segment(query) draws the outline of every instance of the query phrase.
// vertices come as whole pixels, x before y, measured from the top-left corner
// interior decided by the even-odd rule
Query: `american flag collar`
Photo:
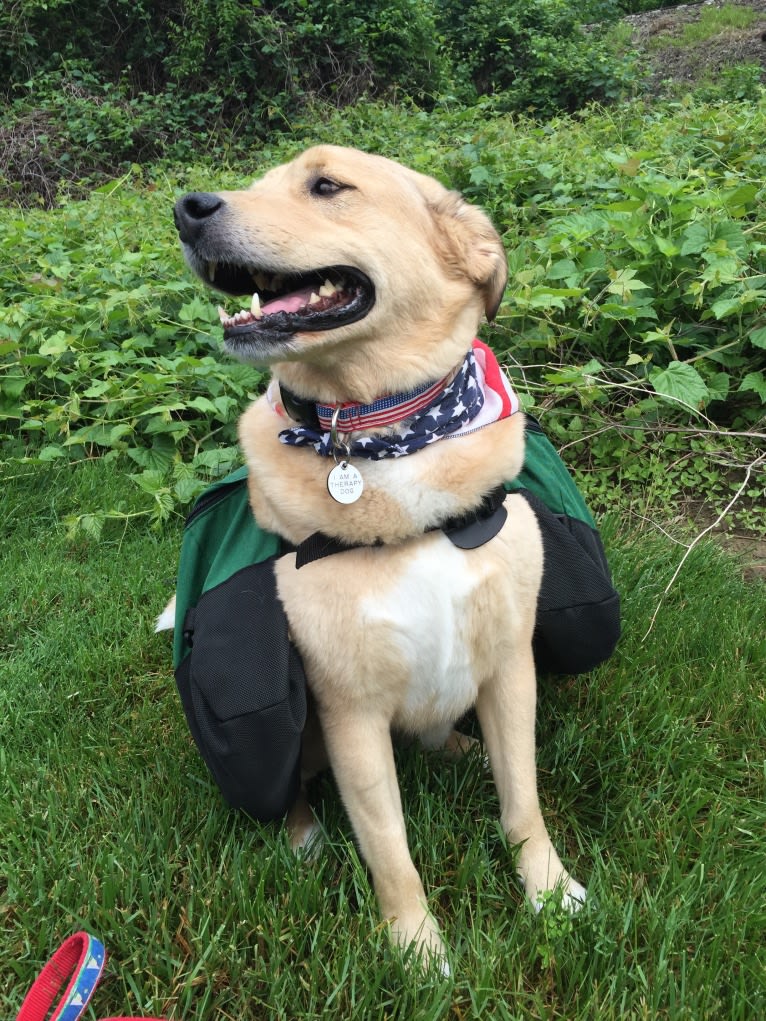
[[[338,411],[335,425],[339,432],[348,433],[382,428],[402,422],[431,405],[439,394],[443,392],[455,373],[451,373],[443,379],[421,385],[407,392],[384,396],[368,404],[359,404],[347,402],[336,405],[328,405],[317,403],[316,408],[320,429],[327,432],[332,426],[334,413]]]
[[[346,402],[330,405],[300,398],[282,384],[278,385],[281,403],[287,415],[302,426],[325,432],[331,431],[334,416],[337,411],[336,429],[343,433],[382,428],[401,422],[429,406],[445,388],[454,376],[454,371],[439,381],[423,383],[407,392],[383,396],[368,404]]]
[[[330,456],[336,448],[330,437],[339,432],[348,442],[345,448],[348,454],[373,459],[409,454],[447,435],[458,435],[506,417],[520,409],[518,399],[490,348],[476,339],[461,365],[442,380],[421,385],[414,390],[381,398],[367,405],[347,403],[333,406],[304,401],[282,388],[278,400],[270,387],[269,399],[276,413],[288,416],[300,424],[282,431],[279,438],[285,444],[299,446],[311,445],[319,454]],[[389,426],[407,422],[401,435],[374,433]],[[367,435],[352,439],[352,435],[367,429]],[[332,431],[332,418],[337,414],[336,430]]]

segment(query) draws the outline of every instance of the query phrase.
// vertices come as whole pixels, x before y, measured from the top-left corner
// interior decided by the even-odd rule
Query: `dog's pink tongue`
[[[280,297],[263,305],[261,309],[264,314],[271,314],[282,311],[289,313],[293,313],[308,305],[312,292],[311,288],[305,288]]]

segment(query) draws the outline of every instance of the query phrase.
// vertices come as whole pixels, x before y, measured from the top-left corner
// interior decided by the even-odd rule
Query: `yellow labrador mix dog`
[[[510,843],[519,847],[517,868],[528,897],[537,906],[546,890],[561,889],[564,905],[575,910],[586,893],[565,869],[548,835],[538,802],[535,761],[536,678],[531,644],[544,555],[534,513],[520,495],[504,496],[499,487],[520,472],[524,455],[524,421],[513,393],[489,349],[473,339],[482,316],[495,316],[508,272],[501,240],[484,214],[432,179],[379,156],[322,145],[267,173],[247,190],[185,195],[176,205],[176,220],[187,262],[211,287],[240,298],[241,312],[220,311],[227,352],[239,359],[272,367],[270,390],[244,413],[239,432],[249,471],[249,498],[258,523],[297,546],[318,532],[331,551],[297,569],[295,553],[276,561],[278,591],[306,671],[327,754],[380,904],[396,940],[435,957],[446,971],[446,950],[410,854],[392,747],[392,729],[459,752],[462,743],[452,724],[470,707],[475,707],[500,800],[502,825]],[[291,813],[295,844],[308,836],[304,804]]]

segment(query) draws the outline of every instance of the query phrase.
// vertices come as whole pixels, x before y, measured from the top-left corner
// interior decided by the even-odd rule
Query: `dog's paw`
[[[411,912],[404,912],[390,920],[392,940],[407,954],[408,963],[415,963],[424,970],[435,969],[442,977],[449,977],[451,973],[446,947],[442,939],[438,924],[429,911],[418,910]]]
[[[517,868],[518,876],[535,911],[538,912],[549,905],[555,905],[571,914],[576,913],[582,906],[586,899],[586,889],[572,877],[564,867],[545,833],[538,841],[528,840],[521,847]]]
[[[587,898],[587,890],[569,875],[566,880],[552,890],[545,891],[537,895],[533,902],[534,911],[538,913],[550,905],[569,914],[575,914],[581,909]]]
[[[291,848],[296,855],[307,861],[313,861],[317,859],[324,842],[323,830],[318,822],[315,820],[299,832],[290,832],[290,842]]]
[[[313,812],[304,792],[301,793],[287,815],[286,826],[291,848],[296,855],[308,860],[315,860],[323,843],[323,831]]]

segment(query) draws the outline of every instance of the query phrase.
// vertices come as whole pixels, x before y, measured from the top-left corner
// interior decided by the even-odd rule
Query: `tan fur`
[[[456,439],[446,439],[405,458],[353,462],[365,480],[360,501],[343,507],[330,498],[325,482],[332,463],[309,448],[286,447],[277,436],[287,425],[264,396],[241,417],[240,438],[249,468],[251,503],[259,524],[297,543],[318,529],[350,542],[385,544],[329,557],[296,571],[292,555],[277,562],[278,587],[294,640],[302,654],[326,749],[346,808],[372,877],[382,912],[400,944],[413,943],[446,966],[446,952],[409,853],[391,743],[391,729],[442,737],[453,754],[465,747],[450,726],[468,707],[475,705],[499,795],[502,822],[511,844],[522,844],[517,867],[531,901],[558,885],[573,908],[585,893],[563,867],[549,839],[538,805],[534,762],[535,676],[531,642],[542,569],[542,548],[534,514],[520,495],[507,498],[508,518],[499,535],[477,550],[457,550],[441,532],[422,533],[447,517],[473,507],[496,485],[518,474],[523,460],[523,418],[521,414]],[[301,396],[325,402],[365,401],[448,375],[462,362],[483,313],[495,314],[507,276],[501,242],[485,215],[433,180],[378,157],[323,145],[270,172],[247,191],[222,193],[232,259],[288,271],[331,265],[357,266],[376,283],[376,304],[365,318],[332,331],[300,334],[271,361],[274,377]],[[319,174],[350,186],[330,200],[316,200],[307,184]],[[304,801],[290,814],[295,844],[312,828]]]

